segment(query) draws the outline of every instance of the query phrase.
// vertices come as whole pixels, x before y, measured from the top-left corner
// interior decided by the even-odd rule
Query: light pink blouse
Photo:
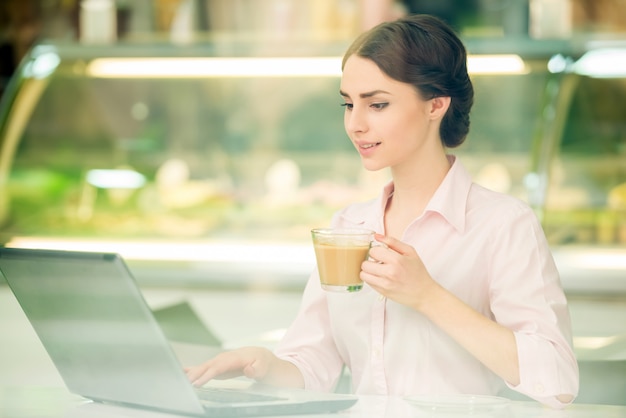
[[[473,183],[469,174],[455,157],[449,157],[454,163],[422,215],[409,225],[401,239],[415,248],[433,278],[477,311],[514,331],[518,350],[521,383],[513,389],[553,407],[562,406],[555,396],[561,394],[577,395],[578,389],[578,369],[571,342],[571,326],[567,303],[554,262],[542,229],[533,211],[524,203],[508,195],[493,192]],[[352,390],[358,394],[414,395],[419,394],[497,394],[506,384],[420,313],[383,297],[366,285],[359,293],[331,293],[320,289],[318,274],[315,270],[307,283],[299,313],[276,350],[278,356],[295,364],[303,374],[307,389],[332,390],[345,364],[352,374]],[[384,207],[393,190],[393,184],[389,184],[378,199],[349,206],[336,214],[332,226],[358,226],[384,233]]]

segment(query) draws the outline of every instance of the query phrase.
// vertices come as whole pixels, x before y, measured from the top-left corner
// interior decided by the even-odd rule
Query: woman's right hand
[[[268,349],[261,347],[245,347],[234,350],[223,352],[204,363],[197,366],[185,368],[187,376],[194,386],[201,386],[213,379],[226,379],[241,376],[245,376],[260,382],[278,386],[303,387],[304,385],[302,376],[296,366],[289,362],[279,359]]]

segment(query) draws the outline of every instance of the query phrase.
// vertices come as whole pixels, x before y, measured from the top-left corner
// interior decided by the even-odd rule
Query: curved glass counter
[[[42,43],[35,47],[19,69],[0,105],[0,242],[4,245],[113,251],[122,253],[139,279],[162,283],[302,288],[314,261],[309,229],[328,225],[333,212],[349,203],[374,197],[388,180],[387,172],[366,173],[343,130],[343,115],[339,93],[340,57],[346,45],[246,45],[230,43],[181,45],[149,43],[104,46]],[[566,288],[589,290],[626,289],[626,117],[622,109],[626,99],[626,70],[608,75],[582,69],[590,45],[538,42],[468,42],[469,62],[476,93],[470,136],[457,153],[481,185],[525,199],[537,210],[555,252]],[[619,45],[614,54],[623,54],[626,46]]]

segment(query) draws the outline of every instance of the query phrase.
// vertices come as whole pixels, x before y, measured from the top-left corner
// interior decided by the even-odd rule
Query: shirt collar
[[[442,217],[458,231],[463,232],[465,228],[467,201],[472,182],[471,176],[459,160],[453,155],[447,156],[451,166],[448,172],[425,208],[424,213],[433,212],[439,213]],[[381,217],[384,213],[385,207],[394,190],[394,186],[393,182],[389,182],[384,188],[376,207],[380,212]]]
[[[472,182],[471,176],[455,156],[449,154],[448,158],[451,167],[425,208],[424,214],[431,212],[439,213],[442,217],[458,231],[463,232],[465,227],[465,218],[468,196]],[[369,224],[383,219],[385,209],[389,199],[394,193],[394,182],[389,182],[384,188],[379,197],[372,202],[352,205],[345,210],[341,216],[356,224]]]
[[[425,208],[425,212],[436,212],[440,214],[456,229],[460,232],[463,232],[465,228],[467,203],[468,197],[472,183],[472,179],[470,174],[456,157],[452,155],[448,155],[451,166],[444,179]]]

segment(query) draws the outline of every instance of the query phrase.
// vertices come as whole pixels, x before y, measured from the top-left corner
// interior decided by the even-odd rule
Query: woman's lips
[[[358,149],[361,155],[366,156],[372,154],[377,147],[382,143],[380,142],[373,142],[371,143],[361,143],[356,145],[358,145]]]

